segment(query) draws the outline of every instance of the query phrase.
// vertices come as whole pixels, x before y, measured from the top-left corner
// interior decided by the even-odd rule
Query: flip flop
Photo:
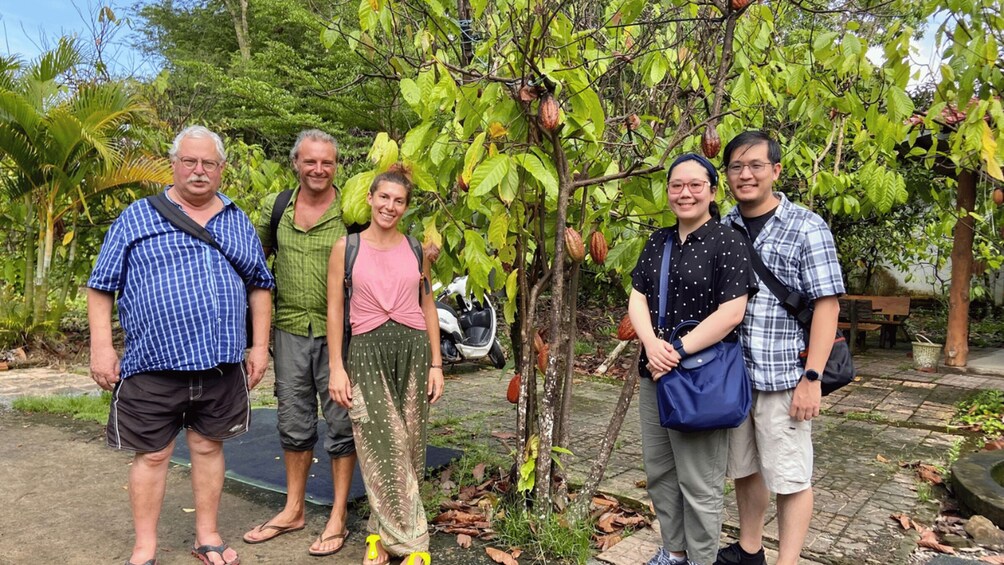
[[[240,565],[240,557],[238,556],[231,561],[226,561],[222,554],[229,548],[228,543],[224,542],[216,546],[212,545],[192,546],[192,555],[198,558],[206,565],[213,565],[213,561],[208,556],[209,553],[215,553],[219,554],[220,558],[224,560],[224,565]]]
[[[148,560],[141,564],[142,565],[157,565],[158,563],[156,559],[157,558],[153,558],[149,560]],[[135,565],[130,561],[126,560],[125,565]]]
[[[250,531],[246,533],[242,539],[245,544],[257,544],[266,542],[288,533],[299,531],[305,529],[305,525],[297,527],[289,526],[279,526],[270,524],[266,522],[257,526]],[[267,530],[271,530],[275,533],[262,539],[250,539],[246,536],[254,531],[263,532]]]
[[[316,551],[308,549],[308,554],[315,557],[323,557],[336,554],[344,548],[347,538],[351,533],[346,529],[341,533],[332,535],[324,538],[318,536],[317,541],[323,544],[331,540],[342,539],[342,544],[336,549],[324,552]]]

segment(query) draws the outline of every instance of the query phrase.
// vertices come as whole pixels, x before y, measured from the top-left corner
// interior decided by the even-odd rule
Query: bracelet
[[[442,364],[430,364],[429,367],[431,369],[442,369]]]

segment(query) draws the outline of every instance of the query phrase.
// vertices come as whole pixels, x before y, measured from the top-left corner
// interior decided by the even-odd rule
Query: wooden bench
[[[895,347],[897,333],[900,327],[906,333],[903,323],[910,313],[910,297],[902,296],[885,296],[845,295],[841,299],[841,311],[839,329],[850,329],[852,343],[863,343],[865,332],[870,331],[880,330],[880,336],[879,343],[880,347]],[[858,338],[857,331],[863,332]],[[845,303],[848,309],[845,314]],[[867,312],[870,305],[871,313]],[[910,335],[906,334],[908,340]]]

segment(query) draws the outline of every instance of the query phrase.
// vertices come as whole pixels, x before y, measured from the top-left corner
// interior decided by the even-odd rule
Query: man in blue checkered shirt
[[[814,314],[807,344],[804,329],[784,308],[772,292],[760,292],[749,299],[740,331],[747,365],[754,389],[754,405],[746,422],[730,433],[728,476],[734,478],[740,521],[740,541],[720,550],[715,565],[765,565],[762,536],[770,492],[776,495],[779,535],[778,565],[796,565],[807,533],[813,510],[811,420],[819,414],[822,387],[819,378],[829,357],[839,313],[838,298],[845,290],[832,235],[824,221],[816,214],[793,203],[772,187],[781,174],[781,150],[779,144],[761,131],[748,131],[729,141],[723,152],[727,181],[738,205],[722,220],[747,233],[765,265],[785,286],[809,300]],[[802,363],[799,353],[807,348],[808,356]]]
[[[175,183],[165,191],[168,201],[211,234],[220,249],[193,237],[168,221],[145,198],[133,203],[112,223],[88,283],[88,312],[91,335],[91,375],[99,386],[114,393],[106,433],[109,446],[135,452],[128,480],[136,540],[127,564],[156,564],[157,526],[163,501],[170,458],[178,432],[185,427],[192,461],[192,483],[196,517],[194,554],[207,564],[238,563],[238,554],[221,539],[216,522],[225,469],[221,441],[247,432],[250,415],[249,391],[261,380],[268,363],[268,345],[273,278],[266,266],[262,248],[249,218],[228,198],[218,192],[226,158],[221,138],[204,127],[193,126],[179,133],[169,154]],[[117,292],[119,319],[125,334],[125,352],[120,362],[112,341],[112,313]],[[251,310],[254,341],[245,359],[247,305]]]

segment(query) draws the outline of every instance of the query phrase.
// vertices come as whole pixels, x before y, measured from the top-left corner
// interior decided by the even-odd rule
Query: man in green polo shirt
[[[326,336],[327,264],[333,244],[346,234],[333,181],[337,166],[337,144],[332,136],[317,129],[300,132],[290,154],[292,165],[299,178],[299,186],[293,193],[278,224],[274,242],[269,223],[277,194],[270,195],[263,200],[256,228],[266,254],[276,251],[273,267],[276,283],[274,343],[275,389],[278,402],[278,428],[286,466],[287,497],[284,509],[271,519],[248,531],[243,538],[246,543],[260,543],[305,527],[305,488],[317,438],[318,402],[328,426],[323,446],[330,456],[334,487],[332,511],[324,529],[307,551],[313,556],[333,555],[342,548],[345,540],[347,500],[356,459],[351,424],[346,411],[334,402],[328,392],[329,363]]]

